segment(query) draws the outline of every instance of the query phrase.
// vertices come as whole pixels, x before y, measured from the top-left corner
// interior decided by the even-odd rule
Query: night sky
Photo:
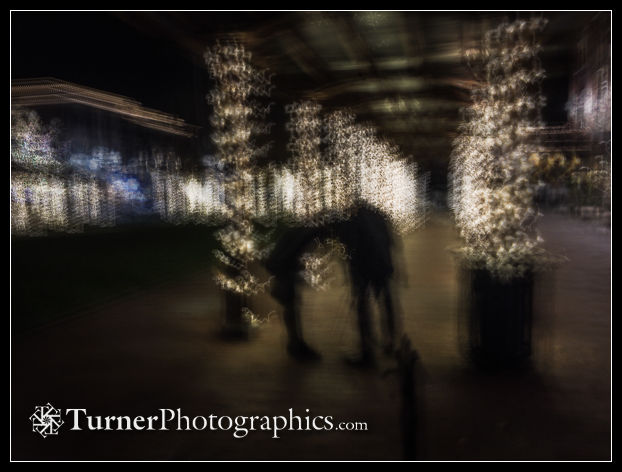
[[[194,91],[201,89],[201,81],[207,81],[207,73],[196,66],[170,41],[141,33],[113,15],[106,13],[39,13],[17,12],[12,15],[12,78],[29,78],[49,76],[127,96],[142,102],[145,106],[178,115],[191,123],[199,123],[201,115],[199,109],[208,107],[202,96],[196,97]]]

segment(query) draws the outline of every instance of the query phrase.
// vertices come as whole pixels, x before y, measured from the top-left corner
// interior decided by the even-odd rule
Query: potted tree
[[[464,244],[456,251],[463,276],[469,352],[475,362],[490,365],[520,364],[531,355],[531,330],[534,275],[549,259],[541,246],[542,241],[535,229],[537,213],[533,201],[535,189],[533,155],[539,151],[537,130],[542,127],[541,112],[544,100],[539,87],[544,74],[538,58],[537,33],[546,25],[542,17],[502,24],[486,34],[480,49],[468,53],[481,85],[472,91],[472,102],[465,111],[465,120],[454,143],[450,172],[450,204]]]

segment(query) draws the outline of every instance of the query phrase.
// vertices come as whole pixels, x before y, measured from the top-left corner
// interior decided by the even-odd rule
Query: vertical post
[[[405,460],[417,460],[417,429],[418,419],[417,410],[416,385],[415,366],[418,359],[418,355],[412,347],[411,342],[406,334],[402,338],[400,347],[396,354],[398,366],[398,371],[400,383],[401,403],[401,415],[400,415],[402,435],[403,452]]]

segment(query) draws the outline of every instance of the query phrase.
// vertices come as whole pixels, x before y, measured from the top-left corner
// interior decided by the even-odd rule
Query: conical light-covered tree
[[[350,207],[355,198],[355,189],[353,175],[356,143],[353,138],[355,127],[355,115],[347,111],[339,110],[331,113],[326,117],[324,138],[326,142],[326,163],[332,170],[332,177],[329,188],[328,199],[335,215],[339,218],[347,218]]]
[[[293,158],[291,162],[292,174],[300,177],[300,193],[295,197],[299,200],[295,203],[300,217],[305,224],[313,224],[320,215],[322,208],[322,175],[320,146],[322,126],[321,114],[321,106],[315,102],[305,101],[287,105],[286,110],[290,117],[287,126],[290,133],[290,140],[288,146]]]
[[[461,125],[459,137],[455,140],[451,165],[452,205],[458,228],[466,243],[462,251],[473,267],[485,269],[502,278],[520,276],[532,268],[541,254],[540,240],[533,228],[537,212],[533,206],[534,184],[532,177],[533,165],[529,157],[538,150],[537,129],[542,127],[541,112],[544,100],[539,87],[544,74],[538,58],[540,47],[535,37],[545,24],[545,19],[535,18],[506,23],[487,33],[475,60],[479,62],[482,86],[472,92],[473,102],[466,111],[466,122]]]
[[[271,90],[270,77],[264,72],[258,71],[250,61],[252,55],[236,42],[219,43],[207,50],[204,56],[215,85],[207,97],[213,108],[211,123],[213,128],[212,137],[224,187],[226,226],[216,234],[222,248],[215,252],[223,267],[216,275],[216,280],[220,287],[238,298],[240,311],[248,311],[246,297],[255,294],[265,286],[250,270],[249,265],[264,254],[255,234],[252,219],[255,207],[255,182],[254,161],[267,151],[267,145],[259,146],[256,139],[269,132],[269,125],[265,122],[270,106],[262,106],[261,97],[269,97]]]

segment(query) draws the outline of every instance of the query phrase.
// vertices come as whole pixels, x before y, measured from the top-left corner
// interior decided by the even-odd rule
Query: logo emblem
[[[57,435],[60,427],[63,423],[60,410],[56,409],[48,402],[47,405],[41,406],[37,406],[34,413],[30,417],[33,427],[33,432],[37,432],[45,438],[49,435]]]

